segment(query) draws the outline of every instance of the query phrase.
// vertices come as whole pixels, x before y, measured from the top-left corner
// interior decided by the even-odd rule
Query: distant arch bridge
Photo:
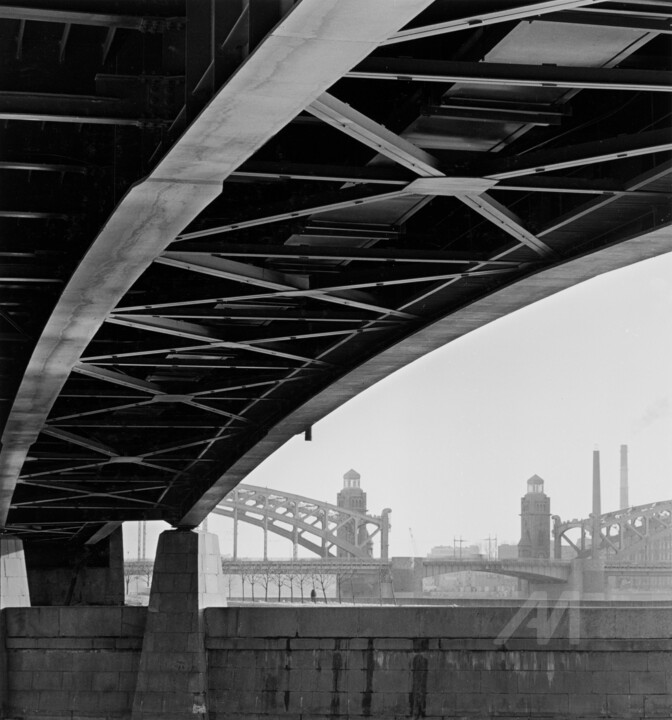
[[[607,560],[626,563],[634,562],[652,565],[662,562],[672,561],[672,499],[622,509],[601,515],[599,545],[601,553],[605,555]],[[553,528],[554,538],[555,557],[559,558],[563,541],[575,550],[579,558],[589,556],[592,543],[592,518],[562,522],[556,515]]]
[[[234,522],[234,541],[233,556],[237,559],[238,522],[243,522],[263,528],[264,534],[264,560],[267,556],[267,543],[268,531],[292,541],[295,559],[299,545],[324,558],[330,558],[343,556],[364,559],[371,558],[374,538],[380,535],[381,559],[388,559],[389,517],[390,509],[384,509],[379,517],[351,510],[310,498],[252,485],[240,484],[219,503],[212,512],[216,514],[232,518]]]

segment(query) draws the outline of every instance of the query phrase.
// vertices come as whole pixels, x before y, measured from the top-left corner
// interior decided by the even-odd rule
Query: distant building
[[[427,558],[445,558],[470,560],[481,558],[481,552],[478,545],[461,546],[451,545],[449,546],[436,546],[432,548],[428,554]]]
[[[345,509],[355,511],[363,514],[367,513],[367,496],[360,486],[361,475],[353,469],[351,469],[343,475],[344,482],[343,487],[337,496],[337,506]],[[359,538],[359,544],[366,543],[367,533],[365,525],[358,526],[355,522],[350,521],[341,525],[337,532],[338,538],[356,546],[355,538]],[[337,557],[347,557],[351,554],[340,546],[337,550]],[[373,554],[372,544],[369,548],[369,554]]]
[[[527,493],[521,500],[521,537],[518,547],[518,558],[551,558],[551,528],[550,499],[544,492],[544,480],[537,475],[533,475],[527,482]]]
[[[519,549],[518,545],[504,543],[497,546],[497,558],[501,560],[506,559],[517,559],[519,556]]]

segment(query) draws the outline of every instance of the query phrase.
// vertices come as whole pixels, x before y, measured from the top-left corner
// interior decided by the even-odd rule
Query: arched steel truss
[[[635,561],[648,563],[672,558],[670,551],[670,538],[672,538],[672,499],[628,508],[601,515],[600,548],[609,558],[627,562]],[[559,558],[561,542],[565,542],[575,549],[580,558],[589,555],[590,547],[586,541],[592,534],[592,518],[562,522],[556,516],[553,530],[555,542],[555,555]],[[579,530],[578,542],[569,537],[569,532]],[[669,557],[661,557],[664,552]]]
[[[267,559],[267,533],[272,532],[292,541],[294,548],[294,558],[299,545],[324,558],[335,557],[344,553],[350,557],[367,559],[372,557],[374,538],[380,534],[381,558],[388,559],[389,509],[383,509],[381,516],[374,516],[350,510],[309,498],[252,485],[239,484],[212,512],[234,519],[234,559],[237,559],[237,522],[242,521],[264,529],[264,558]]]

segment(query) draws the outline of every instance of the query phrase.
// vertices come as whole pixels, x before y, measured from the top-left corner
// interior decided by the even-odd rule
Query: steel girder
[[[79,3],[76,18],[64,2],[18,1],[0,17],[5,74],[0,89],[4,126],[0,155],[2,252],[0,319],[2,400],[4,426],[0,456],[0,517],[5,527],[21,534],[95,542],[124,520],[158,518],[193,527],[269,453],[349,398],[407,362],[519,307],[607,270],[670,251],[669,34],[660,29],[669,17],[664,7],[651,19],[636,2],[511,2],[494,13],[482,2],[340,0],[162,3],[164,17],[156,18],[156,4],[126,0],[109,13],[98,3]],[[619,20],[626,9],[634,19],[628,28]]]

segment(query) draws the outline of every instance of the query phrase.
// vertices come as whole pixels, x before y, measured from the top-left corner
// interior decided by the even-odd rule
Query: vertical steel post
[[[236,560],[238,559],[238,510],[237,506],[238,498],[238,492],[236,489],[234,492],[234,521],[233,544],[233,559]]]
[[[381,559],[387,560],[389,556],[389,513],[391,512],[389,508],[385,508],[382,513],[381,540]]]
[[[323,528],[322,537],[322,545],[323,557],[329,557],[327,542],[328,523],[327,518],[327,510],[323,510],[322,518],[322,530]]]
[[[264,542],[263,547],[263,557],[264,561],[268,561],[268,517],[267,513],[268,511],[267,507],[268,505],[267,501],[268,499],[266,495],[264,498],[264,508],[263,531],[263,538]]]

